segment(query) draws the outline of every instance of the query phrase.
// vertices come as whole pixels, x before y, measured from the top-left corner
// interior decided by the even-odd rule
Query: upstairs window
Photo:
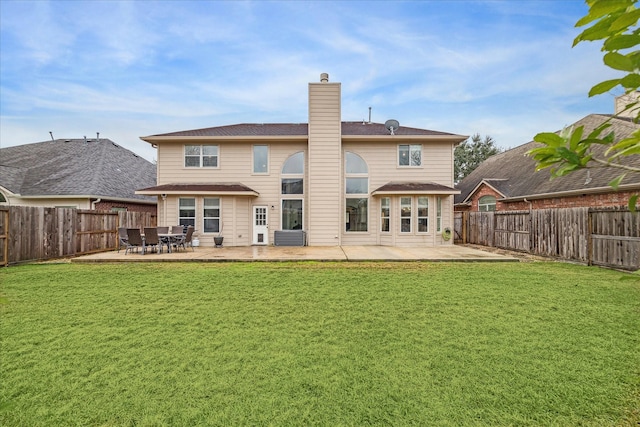
[[[398,145],[398,165],[403,166],[416,167],[421,166],[422,149],[422,145]]]
[[[214,168],[218,167],[218,155],[219,147],[216,145],[185,145],[185,159],[184,163],[185,167],[210,167]]]
[[[487,196],[482,196],[479,200],[478,204],[479,208],[479,211],[495,211],[496,209],[496,197],[491,195],[485,195]]]
[[[346,198],[345,203],[346,207],[345,218],[345,231],[350,232],[368,232],[368,168],[366,162],[357,154],[350,152],[345,152],[345,188]]]
[[[292,194],[304,194],[304,152],[299,152],[290,156],[285,162],[282,169],[281,178],[281,194],[285,195]]]
[[[253,145],[253,174],[266,174],[269,172],[268,163],[269,151],[267,145]]]

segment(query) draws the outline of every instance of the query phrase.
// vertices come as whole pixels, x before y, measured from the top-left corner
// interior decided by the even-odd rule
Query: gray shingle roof
[[[483,180],[503,194],[506,199],[511,198],[585,190],[587,192],[593,189],[607,187],[609,182],[622,173],[620,169],[608,167],[598,167],[587,170],[579,170],[562,177],[551,179],[549,168],[535,172],[536,162],[525,154],[532,149],[543,145],[534,141],[525,144],[493,156],[486,160],[456,186],[462,192],[455,197],[455,203],[462,203]],[[629,120],[612,118],[612,125],[603,135],[613,130],[616,142],[628,136],[633,132],[640,129],[639,125]],[[591,114],[573,124],[573,128],[584,126],[584,136],[611,117],[607,115]],[[621,163],[640,167],[640,156],[628,156],[623,158]],[[629,173],[622,184],[635,184],[640,185],[640,174]],[[601,154],[605,151],[608,146],[596,146],[594,151]]]
[[[246,123],[232,125],[190,130],[154,135],[151,136],[158,137],[168,137],[211,136],[215,137],[236,136],[306,136],[308,135],[308,123],[282,123],[250,124]],[[357,122],[342,122],[342,136],[369,135],[390,135],[382,123],[367,123],[359,121]],[[397,135],[451,136],[455,134],[436,131],[401,126],[393,132]]]
[[[76,196],[80,195],[100,198],[135,199],[146,202],[155,201],[155,197],[136,195],[135,189],[153,186],[156,182],[156,166],[145,159],[107,139],[102,138],[98,141],[91,139],[64,139],[0,148],[0,184],[12,192],[24,196],[54,196],[61,195]]]

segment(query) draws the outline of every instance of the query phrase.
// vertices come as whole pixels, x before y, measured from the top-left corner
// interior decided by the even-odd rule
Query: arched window
[[[480,197],[480,198],[478,202],[479,211],[495,211],[496,209],[496,197],[491,195],[487,195]]]
[[[304,174],[304,152],[298,152],[290,156],[284,163],[281,172],[281,194],[283,195],[282,204],[282,217],[281,230],[290,230],[303,229],[303,216]],[[299,195],[296,197],[291,197],[291,195]]]
[[[361,231],[368,231],[368,195],[369,191],[368,186],[368,168],[366,162],[357,154],[350,152],[345,152],[345,191],[346,195],[345,230],[348,232]]]

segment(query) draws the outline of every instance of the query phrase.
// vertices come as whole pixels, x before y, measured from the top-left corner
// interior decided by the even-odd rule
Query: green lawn
[[[640,419],[640,284],[635,275],[570,264],[539,262],[531,263],[257,263],[59,264],[27,265],[0,269],[0,328],[0,424],[4,426],[82,426],[311,425],[334,426],[399,425],[476,426],[636,426]]]

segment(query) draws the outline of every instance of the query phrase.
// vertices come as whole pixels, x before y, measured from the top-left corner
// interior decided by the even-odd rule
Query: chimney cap
[[[321,73],[320,77],[320,81],[323,83],[327,83],[329,80],[329,74],[327,73]]]

